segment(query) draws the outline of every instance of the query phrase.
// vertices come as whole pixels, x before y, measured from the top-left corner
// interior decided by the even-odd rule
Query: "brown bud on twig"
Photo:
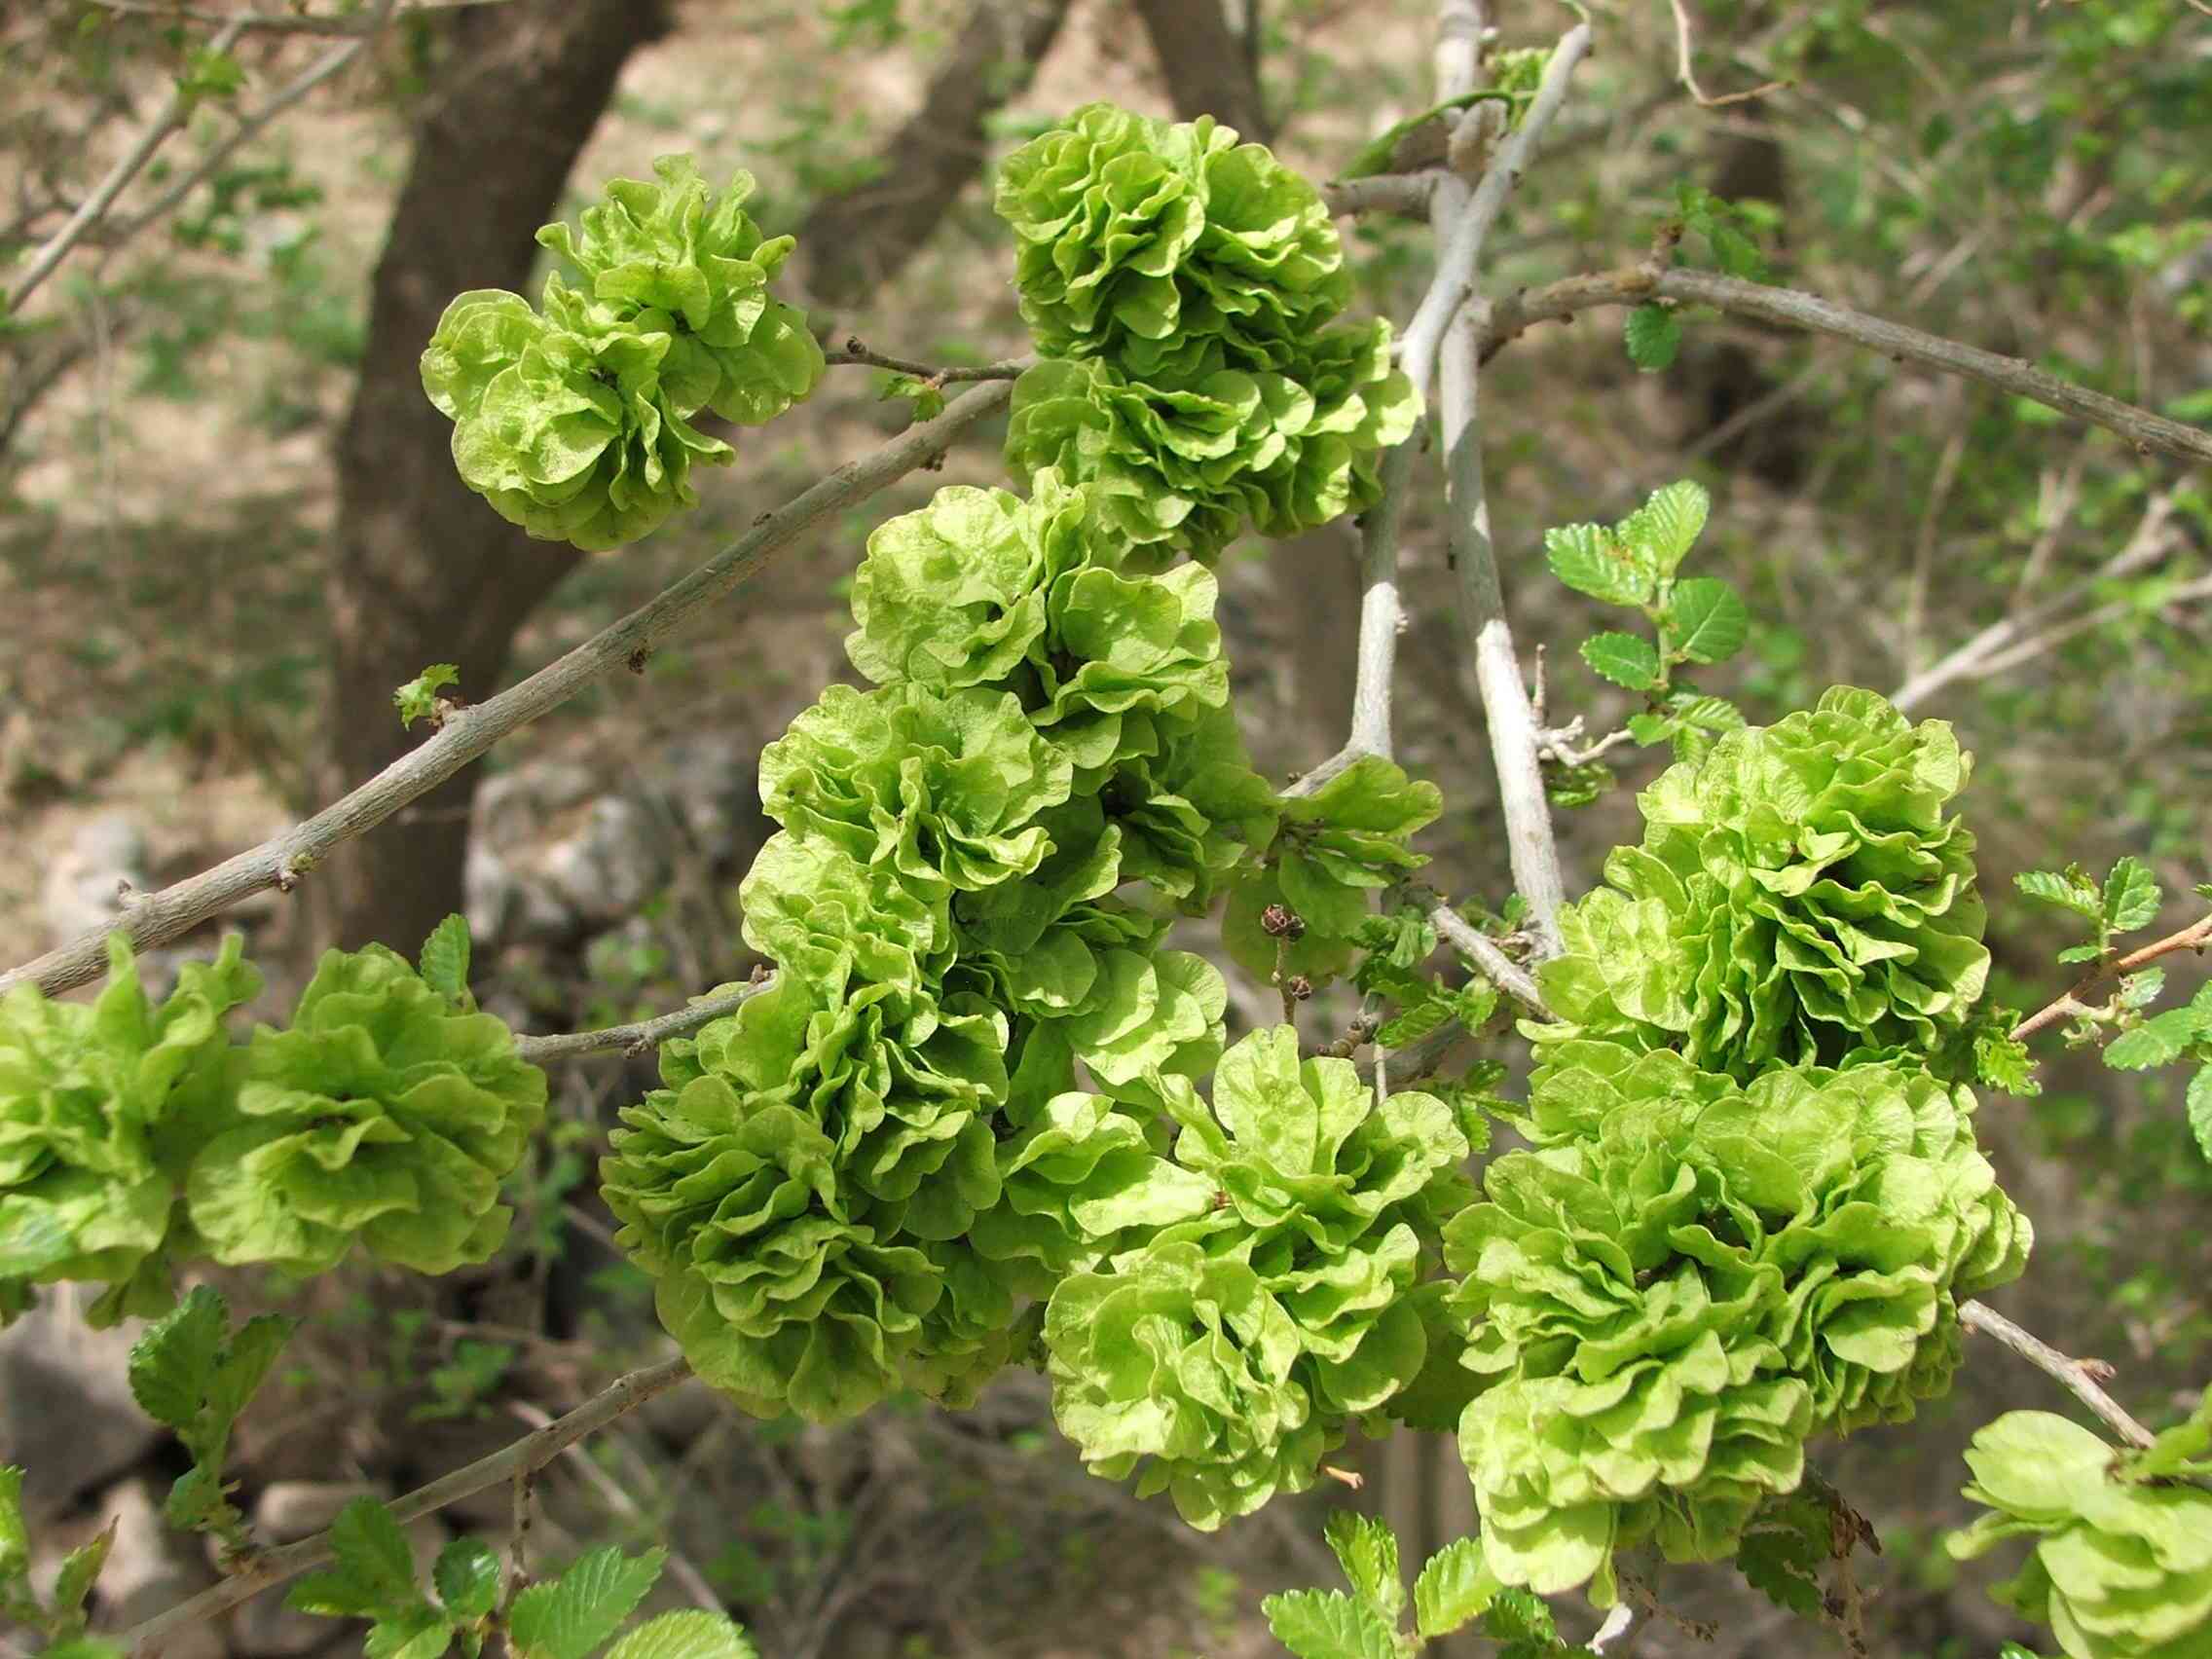
[[[1267,905],[1262,911],[1261,924],[1264,933],[1272,938],[1294,940],[1302,937],[1306,929],[1305,921],[1285,904],[1277,903]]]
[[[1309,999],[1313,994],[1314,988],[1309,978],[1306,975],[1292,975],[1284,983],[1283,990],[1292,1000],[1303,1001]]]

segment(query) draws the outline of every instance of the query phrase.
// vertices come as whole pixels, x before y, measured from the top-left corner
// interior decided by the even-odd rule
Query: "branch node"
[[[645,645],[638,648],[630,653],[626,660],[626,666],[631,674],[641,676],[645,673],[653,654],[653,646]]]

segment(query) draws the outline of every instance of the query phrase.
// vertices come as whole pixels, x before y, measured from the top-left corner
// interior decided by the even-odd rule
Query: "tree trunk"
[[[505,669],[516,628],[581,557],[572,547],[530,539],[461,484],[450,455],[451,426],[423,394],[416,362],[448,301],[463,289],[525,286],[535,259],[535,231],[553,214],[574,160],[599,121],[629,54],[666,29],[663,0],[518,0],[457,16],[416,132],[412,162],[373,280],[367,346],[359,383],[338,445],[340,509],[331,596],[335,693],[329,761],[338,788],[354,786],[423,739],[402,729],[391,703],[393,689],[432,662],[456,662],[464,696],[489,696]],[[313,881],[322,901],[322,931],[348,946],[380,938],[408,953],[434,923],[460,906],[469,810],[478,775],[470,768],[374,832],[346,846]]]
[[[1235,129],[1246,141],[1269,142],[1272,135],[1247,43],[1230,29],[1220,0],[1133,0],[1166,79],[1171,101],[1179,117],[1188,121],[1203,113]]]
[[[806,262],[809,297],[824,307],[852,307],[865,303],[917,252],[960,194],[979,172],[986,153],[985,119],[1026,89],[1064,21],[1071,0],[977,0],[966,23],[928,84],[920,106],[884,145],[872,177],[815,205],[797,233],[799,254]]]

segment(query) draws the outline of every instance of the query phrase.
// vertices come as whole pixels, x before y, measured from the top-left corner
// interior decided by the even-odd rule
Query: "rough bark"
[[[534,231],[552,216],[574,160],[600,119],[630,53],[667,28],[663,0],[520,0],[458,16],[416,131],[413,157],[374,276],[364,367],[338,446],[340,509],[332,588],[334,719],[329,757],[335,785],[352,786],[423,739],[402,730],[391,704],[392,689],[435,660],[458,663],[462,693],[481,698],[497,687],[520,623],[580,558],[571,547],[531,540],[461,485],[450,459],[450,424],[423,396],[416,361],[448,300],[465,288],[523,288],[535,262]],[[475,772],[470,769],[340,854],[314,878],[323,932],[350,945],[377,938],[408,950],[447,912],[458,908]]]
[[[1250,140],[1266,142],[1272,137],[1247,44],[1230,28],[1220,0],[1133,0],[1160,62],[1177,114],[1186,121],[1206,113]]]
[[[806,260],[810,299],[826,307],[853,307],[876,292],[918,251],[966,187],[980,173],[987,153],[986,119],[1026,89],[1061,27],[1071,0],[977,0],[969,18],[928,84],[921,104],[887,141],[867,181],[817,203],[797,233],[800,255]]]

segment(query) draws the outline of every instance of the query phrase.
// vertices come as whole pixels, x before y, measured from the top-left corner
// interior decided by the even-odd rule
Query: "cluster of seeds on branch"
[[[563,222],[544,227],[537,238],[580,274],[575,284],[549,274],[538,308],[505,290],[470,290],[450,303],[422,359],[423,386],[436,407],[456,423],[452,451],[461,480],[532,535],[601,552],[636,540],[698,498],[688,477],[693,461],[726,464],[735,452],[692,424],[702,409],[739,425],[763,424],[811,393],[824,371],[825,357],[798,309],[770,297],[767,288],[794,245],[792,237],[766,239],[742,206],[755,181],[741,170],[719,194],[711,191],[688,157],[664,157],[654,163],[658,181],[611,180],[603,203],[582,211],[580,236]]]
[[[1484,1171],[1484,1198],[1446,1228],[1469,1366],[1484,1379],[1459,1426],[1483,1522],[1486,1559],[1502,1579],[1547,1593],[1589,1583],[1595,1600],[1615,1599],[1614,1551],[1648,1541],[1677,1561],[1729,1556],[1761,1500],[1798,1486],[1809,1437],[1910,1417],[1916,1401],[1943,1391],[1958,1358],[1957,1300],[2018,1275],[2032,1236],[1973,1141],[1971,1092],[1953,1080],[1958,1036],[1986,971],[1969,834],[1941,810],[1967,778],[1968,760],[1939,721],[1913,727],[1874,694],[1838,687],[1810,714],[1724,737],[1701,759],[1676,764],[1643,793],[1644,843],[1615,851],[1603,888],[1563,918],[1569,951],[1538,976],[1562,1023],[1525,1027],[1540,1049],[1524,1128],[1534,1149],[1505,1154]]]

